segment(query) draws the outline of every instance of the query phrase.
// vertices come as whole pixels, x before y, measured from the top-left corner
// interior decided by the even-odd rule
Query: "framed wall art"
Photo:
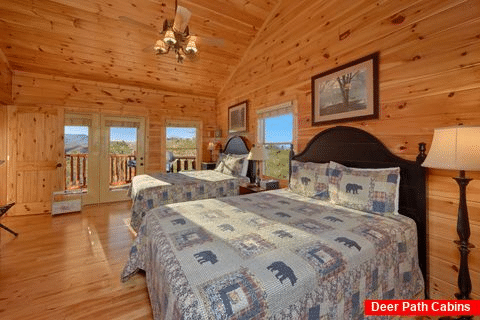
[[[229,133],[238,133],[247,131],[247,116],[248,100],[241,102],[228,108],[228,127]]]
[[[379,53],[377,52],[372,54],[319,74],[311,78],[312,96],[312,125],[322,125],[340,122],[374,119],[378,118],[379,114],[379,102],[378,93]]]

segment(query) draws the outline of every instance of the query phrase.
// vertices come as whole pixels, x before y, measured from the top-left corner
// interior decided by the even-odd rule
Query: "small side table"
[[[216,162],[202,162],[201,167],[202,170],[212,170],[216,168]]]
[[[241,195],[260,192],[267,191],[267,189],[262,187],[250,184],[240,184],[239,189],[239,194]]]

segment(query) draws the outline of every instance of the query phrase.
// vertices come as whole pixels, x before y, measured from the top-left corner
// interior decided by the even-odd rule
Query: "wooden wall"
[[[179,94],[135,87],[84,80],[14,71],[13,80],[13,94],[14,104],[18,106],[52,106],[63,108],[65,112],[72,112],[85,113],[94,112],[115,115],[145,116],[147,125],[146,166],[146,172],[165,170],[165,129],[164,124],[166,119],[191,120],[200,120],[203,124],[203,130],[202,134],[203,142],[202,154],[209,155],[206,149],[215,129],[215,101],[211,98],[204,98],[191,95]]]
[[[217,98],[217,122],[227,133],[228,107],[245,99],[250,101],[248,132],[246,136],[253,142],[256,136],[256,109],[292,100],[297,102],[298,139],[295,147],[299,152],[315,134],[328,127],[311,126],[311,96],[310,81],[312,76],[376,51],[380,51],[380,119],[345,124],[361,128],[377,136],[395,155],[414,160],[419,142],[431,143],[434,128],[460,124],[480,126],[480,2],[476,0],[440,0],[374,1],[367,0],[351,1],[310,0],[290,1],[284,0],[271,14],[247,52]],[[452,171],[430,170],[428,180],[430,291],[433,298],[453,298],[456,288],[459,254],[452,241],[456,239],[456,219],[458,188],[452,177],[458,173]],[[474,298],[480,297],[480,172],[471,172],[469,176],[476,179],[470,183],[467,193],[472,233],[471,241],[475,246],[470,255],[470,266]]]
[[[4,105],[12,103],[12,73],[10,69],[9,64],[2,50],[0,50],[0,160],[6,160],[7,152],[7,117],[6,108]],[[5,204],[6,202],[6,183],[0,183],[0,205]],[[0,165],[0,181],[6,181],[7,171],[7,167],[5,163],[2,165]]]
[[[5,56],[2,50],[0,50],[0,105],[4,105],[12,103],[12,72],[9,65],[8,61]]]

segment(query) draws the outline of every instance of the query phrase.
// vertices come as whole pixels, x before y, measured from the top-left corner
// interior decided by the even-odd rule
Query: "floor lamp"
[[[451,170],[459,170],[459,177],[454,178],[458,184],[460,193],[459,198],[459,204],[457,222],[457,232],[459,239],[456,243],[460,252],[460,265],[458,277],[458,282],[459,292],[455,294],[456,298],[462,300],[469,300],[472,287],[468,264],[468,255],[470,250],[473,246],[468,242],[470,235],[470,229],[466,198],[466,188],[468,184],[472,179],[466,178],[465,171],[480,171],[480,126],[458,126],[453,127],[435,129],[432,144],[426,159],[422,165],[426,167]],[[471,316],[463,316],[458,319],[471,319]]]
[[[263,146],[259,145],[253,145],[253,146],[247,158],[249,160],[255,161],[256,174],[255,177],[255,183],[258,187],[260,184],[260,165],[261,161],[264,161],[265,157],[264,150]]]

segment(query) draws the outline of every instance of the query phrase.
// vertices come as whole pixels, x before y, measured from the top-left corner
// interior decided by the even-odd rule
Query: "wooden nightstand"
[[[201,167],[202,170],[211,170],[215,169],[216,165],[216,162],[202,162]]]
[[[260,192],[265,191],[267,191],[267,189],[255,185],[245,184],[240,184],[239,189],[239,194],[242,195],[247,194]]]

